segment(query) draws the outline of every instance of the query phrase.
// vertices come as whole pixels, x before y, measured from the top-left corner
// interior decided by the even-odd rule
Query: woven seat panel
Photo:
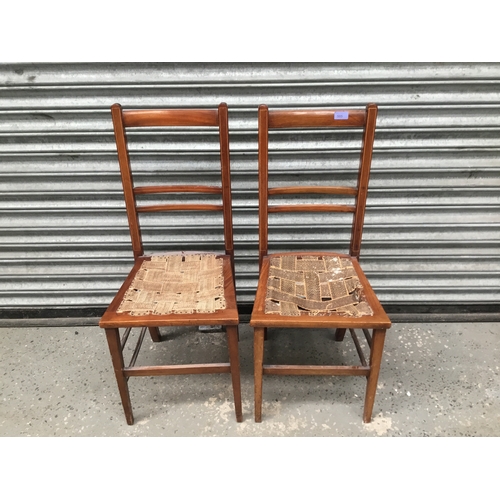
[[[222,260],[211,254],[203,255],[182,255],[153,256],[150,261],[144,261],[124,297],[117,311],[119,313],[127,313],[134,316],[151,315],[210,313],[225,309],[224,282]]]
[[[279,314],[285,316],[298,316],[302,315],[319,316],[337,315],[351,317],[372,316],[373,312],[365,298],[363,288],[351,261],[345,258],[325,256],[299,256],[290,255],[270,258],[270,267],[265,305],[265,314]]]

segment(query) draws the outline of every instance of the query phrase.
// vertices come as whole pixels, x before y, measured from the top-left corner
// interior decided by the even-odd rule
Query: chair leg
[[[363,417],[363,421],[368,424],[371,420],[376,392],[382,357],[386,331],[385,329],[374,329],[373,333],[371,350],[370,355],[370,372],[368,378],[366,391]]]
[[[243,422],[242,412],[241,385],[240,380],[240,371],[239,354],[238,343],[239,335],[237,326],[226,326],[230,363],[232,383],[236,418],[237,422]]]
[[[345,336],[346,330],[345,328],[337,328],[335,331],[335,341],[343,341]]]
[[[263,372],[264,342],[265,332],[266,328],[255,328],[254,331],[254,400],[255,422],[262,422],[262,394]]]
[[[119,332],[119,328],[109,328],[105,330],[114,369],[116,379],[127,423],[131,426],[134,421],[127,379],[123,374],[124,364]]]
[[[158,327],[149,327],[149,330],[151,338],[153,342],[161,342],[162,339],[161,338],[160,332]]]

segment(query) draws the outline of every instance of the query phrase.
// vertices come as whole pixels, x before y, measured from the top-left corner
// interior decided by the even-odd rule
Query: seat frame
[[[111,109],[124,195],[135,263],[130,273],[101,319],[99,324],[105,331],[126,420],[130,426],[134,420],[128,385],[128,377],[191,374],[231,373],[236,418],[237,422],[242,422],[242,411],[238,338],[239,317],[237,309],[235,287],[231,187],[229,155],[228,111],[226,103],[221,103],[217,109],[190,109],[123,110],[120,104],[114,104]],[[146,315],[136,316],[117,311],[126,293],[143,262],[152,257],[144,255],[139,216],[141,212],[183,211],[219,211],[223,213],[225,254],[216,256],[222,260],[224,285],[225,309],[207,313]],[[198,185],[171,185],[134,187],[127,143],[126,129],[134,127],[156,127],[161,126],[209,126],[218,128],[219,134],[221,166],[221,187]],[[161,342],[160,326],[222,325],[227,334],[229,363],[216,363],[150,366],[135,366],[147,329],[154,342]],[[203,193],[221,195],[223,204],[178,204],[138,205],[136,200],[140,195],[175,193]],[[129,364],[125,365],[123,352],[132,328],[141,327],[139,336]],[[120,335],[120,329],[124,329],[124,334]]]
[[[263,375],[320,375],[363,376],[367,378],[363,417],[364,422],[371,421],[386,332],[391,323],[358,262],[360,252],[369,181],[377,112],[376,104],[369,104],[365,110],[270,110],[264,104],[259,107],[258,123],[259,131],[259,281],[250,323],[254,330],[254,377],[255,421],[262,422],[262,397]],[[334,256],[350,259],[364,290],[366,299],[373,312],[372,316],[350,317],[333,314],[321,316],[312,316],[304,314],[297,316],[285,316],[275,313],[265,313],[265,305],[270,259],[284,255],[314,255]],[[363,128],[363,134],[359,168],[356,188],[341,186],[317,186],[268,188],[268,171],[269,149],[268,141],[269,129],[280,128],[306,128],[310,127]],[[348,255],[330,252],[284,252],[277,254],[268,254],[268,214],[286,212],[353,212],[352,230]],[[264,348],[268,327],[279,328],[335,328],[335,340],[342,341],[347,330],[351,333],[361,364],[353,366],[317,365],[276,365],[264,364]],[[324,194],[354,196],[354,205],[328,204],[301,204],[269,205],[269,197],[287,194]],[[361,329],[370,349],[370,356],[366,359],[355,329]]]

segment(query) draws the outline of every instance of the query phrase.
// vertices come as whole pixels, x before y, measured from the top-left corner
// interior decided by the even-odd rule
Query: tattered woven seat
[[[125,294],[121,303],[117,310],[118,313],[127,313],[134,316],[176,314],[211,313],[225,309],[224,284],[222,261],[212,254],[198,255],[171,254],[167,255],[154,256],[149,260],[144,260]]]
[[[350,259],[336,256],[286,255],[270,258],[270,266],[265,305],[265,314],[279,314],[283,316],[298,316],[302,315],[317,316],[326,316],[337,315],[349,317],[371,316],[373,313],[365,297],[363,287]]]
[[[242,412],[238,344],[238,315],[235,290],[229,143],[227,105],[223,103],[217,109],[179,110],[123,110],[117,103],[111,107],[123,188],[135,263],[130,273],[101,319],[100,326],[105,330],[122,403],[128,425],[134,421],[128,386],[129,377],[186,374],[231,373],[236,419],[242,422]],[[175,184],[163,185],[134,186],[125,129],[141,127],[194,127],[214,127],[219,133],[221,177],[221,186],[209,186],[196,184],[184,185]],[[220,254],[191,251],[176,252],[149,256],[145,255],[140,228],[141,214],[145,212],[176,212],[185,210],[194,215],[200,211],[221,212],[223,217],[224,252]],[[161,341],[160,327],[220,325],[226,330],[230,363],[215,363],[149,366],[135,366],[147,329],[155,343]],[[215,195],[222,199],[222,204],[196,203],[139,204],[136,199],[142,196],[163,196],[172,193],[186,193],[209,196]],[[137,344],[128,364],[124,362],[123,351],[132,331],[136,326],[141,328]],[[125,329],[121,337],[120,329]]]
[[[376,105],[368,105],[365,110],[270,110],[264,105],[259,107],[259,281],[250,323],[254,328],[255,421],[262,421],[263,375],[358,375],[368,377],[363,420],[369,423],[372,414],[386,330],[392,325],[358,262],[360,251],[377,111]],[[291,185],[270,188],[268,179],[269,161],[269,129],[300,129],[348,128],[363,129],[360,160],[356,187],[323,185],[315,186],[308,184],[304,186]],[[300,252],[287,252],[268,254],[268,213],[279,214],[289,212],[327,212],[352,213],[352,227],[349,254],[316,251]],[[335,330],[335,340],[342,341],[347,329],[351,334],[362,364],[353,366],[339,365],[290,365],[264,364],[264,342],[268,328],[331,328]],[[354,199],[353,204],[269,204],[270,197],[286,196],[321,195],[350,197]],[[364,355],[355,330],[361,329],[371,350],[368,360]],[[291,184],[294,179],[290,175],[286,184]],[[309,153],[298,150],[303,158]]]

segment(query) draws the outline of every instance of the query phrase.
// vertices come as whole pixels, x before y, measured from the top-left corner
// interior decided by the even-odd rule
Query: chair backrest
[[[377,113],[378,109],[375,104],[368,104],[364,110],[270,110],[264,105],[259,106],[258,117],[259,198],[259,266],[261,266],[263,257],[268,254],[268,213],[289,212],[353,212],[349,255],[359,258],[368,188]],[[268,187],[269,129],[296,129],[298,128],[354,128],[363,129],[360,160],[356,187],[340,186],[316,186]],[[278,195],[300,195],[303,194],[314,194],[351,196],[355,199],[353,205],[333,204],[299,204],[269,205],[269,198]]]
[[[139,214],[145,212],[180,211],[219,211],[223,213],[225,253],[231,257],[234,263],[234,252],[232,222],[232,211],[228,122],[228,106],[222,102],[217,109],[163,109],[141,110],[123,110],[120,104],[114,104],[111,109],[126,207],[134,257],[136,259],[144,254],[140,223]],[[213,186],[194,184],[151,185],[135,187],[131,167],[127,141],[126,129],[142,127],[217,127],[219,134],[221,174],[221,186]],[[222,200],[221,204],[198,203],[194,204],[186,203],[143,205],[137,205],[137,198],[143,195],[158,195],[166,193],[192,193],[214,195],[220,195]]]

